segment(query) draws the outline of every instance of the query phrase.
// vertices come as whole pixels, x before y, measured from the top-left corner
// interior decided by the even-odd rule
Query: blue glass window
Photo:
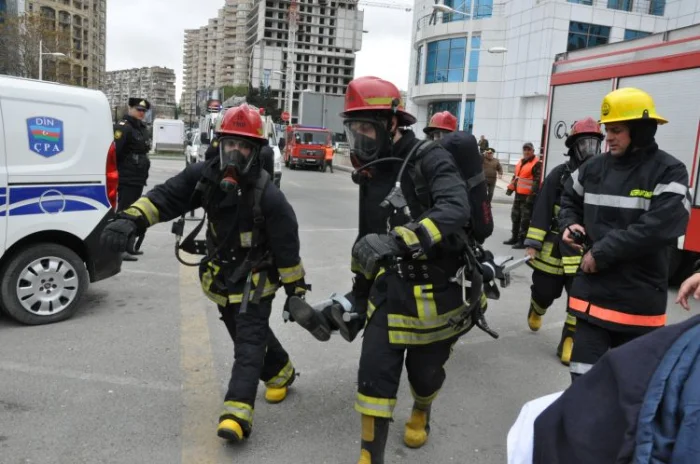
[[[612,9],[632,12],[632,0],[608,0],[607,8]]]
[[[3,17],[7,9],[6,2],[6,0],[0,0],[0,23],[4,22],[3,21]]]
[[[466,51],[466,38],[462,37],[460,38],[447,39],[428,43],[427,48],[426,71],[425,84],[445,82],[463,82],[464,78],[464,74]],[[478,76],[479,56],[479,50],[481,41],[479,36],[472,36],[472,49],[470,57],[468,80],[471,82],[476,82]]]
[[[625,29],[624,40],[630,40],[645,37],[651,34],[650,32],[641,31],[635,30]]]
[[[570,3],[580,4],[587,5],[592,5],[592,0],[566,0]]]
[[[493,0],[475,0],[474,9],[474,13],[475,19],[490,18],[493,12]],[[443,4],[457,11],[469,14],[471,10],[471,0],[445,0]],[[444,23],[448,22],[469,20],[469,16],[461,14],[451,14],[447,13],[442,16]]]
[[[664,0],[651,0],[649,8],[649,14],[653,15],[662,16],[664,15],[665,9],[665,5],[666,1]]]
[[[570,23],[568,39],[567,51],[571,51],[591,47],[598,45],[607,44],[609,40],[610,31],[611,27],[572,21]]]
[[[461,102],[457,100],[458,101],[441,101],[433,102],[428,105],[428,121],[436,112],[448,111],[454,115],[459,122],[460,116],[460,112]],[[473,129],[474,118],[475,100],[466,100],[466,110],[463,130],[471,134]]]
[[[661,16],[664,15],[666,0],[650,0],[647,2],[636,2],[633,0],[608,0],[607,5],[608,8],[613,9],[631,12]]]

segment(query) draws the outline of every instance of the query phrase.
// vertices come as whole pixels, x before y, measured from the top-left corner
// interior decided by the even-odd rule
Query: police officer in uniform
[[[359,173],[355,180],[360,184],[360,218],[358,238],[353,248],[353,271],[357,274],[353,291],[356,306],[367,308],[358,378],[358,392],[355,408],[362,416],[362,441],[359,464],[382,464],[389,426],[393,415],[404,356],[414,401],[411,417],[405,426],[404,443],[411,448],[423,447],[428,437],[431,405],[445,379],[444,365],[450,355],[453,344],[465,330],[457,330],[448,324],[449,316],[460,313],[463,308],[461,287],[447,283],[462,264],[459,257],[464,244],[454,235],[469,222],[469,210],[466,186],[450,153],[436,143],[412,162],[419,165],[429,191],[430,205],[420,203],[411,174],[401,169],[402,161],[414,154],[420,142],[411,130],[399,129],[416,123],[415,117],[405,111],[398,88],[391,83],[375,77],[361,77],[350,82],[345,97],[344,125],[351,149],[351,158]],[[397,210],[382,203],[389,196],[399,193],[394,187],[402,171],[400,192],[407,199],[409,208]]]
[[[526,252],[532,259],[527,263],[532,269],[531,301],[527,319],[529,328],[533,331],[537,331],[541,328],[542,317],[555,300],[560,297],[564,289],[568,292],[581,260],[581,252],[561,242],[558,221],[561,198],[565,183],[576,169],[593,156],[600,154],[600,147],[603,137],[600,125],[590,117],[574,123],[565,144],[568,149],[568,161],[554,168],[546,177],[539,193],[525,241]],[[568,314],[556,354],[565,365],[569,364],[573,343],[576,318]]]
[[[667,246],[685,233],[689,217],[691,198],[688,188],[689,175],[684,163],[660,149],[655,140],[657,126],[669,122],[658,114],[651,96],[638,88],[620,88],[606,95],[602,102],[600,123],[604,124],[609,151],[588,161],[573,173],[564,190],[559,218],[563,242],[585,252],[569,294],[569,312],[577,318],[576,331],[570,366],[572,380],[587,372],[609,350],[666,324],[669,260]]]
[[[206,239],[206,257],[200,264],[199,271],[202,288],[206,296],[216,304],[235,346],[235,355],[230,382],[219,421],[218,436],[234,441],[243,440],[251,435],[255,400],[259,380],[264,381],[266,388],[265,399],[273,404],[283,401],[295,377],[295,370],[286,352],[269,327],[272,301],[280,285],[284,286],[287,295],[303,296],[307,289],[304,279],[305,273],[299,254],[298,223],[294,212],[284,195],[271,181],[269,174],[261,168],[260,151],[268,143],[263,134],[263,122],[257,110],[244,104],[227,110],[218,133],[219,156],[205,162],[190,164],[180,173],[152,190],[118,215],[118,219],[107,226],[103,234],[103,241],[111,250],[124,251],[134,238],[156,223],[169,221],[193,209],[203,207],[208,216]]]
[[[128,103],[129,108],[128,112],[114,127],[114,137],[117,155],[117,167],[119,175],[118,198],[118,210],[122,211],[141,197],[149,175],[150,161],[147,154],[151,148],[147,127],[143,122],[146,113],[150,108],[150,104],[146,99],[138,98],[129,98]],[[137,261],[136,257],[128,253],[124,253],[122,258],[126,261]],[[143,254],[139,251],[134,251],[135,254]]]

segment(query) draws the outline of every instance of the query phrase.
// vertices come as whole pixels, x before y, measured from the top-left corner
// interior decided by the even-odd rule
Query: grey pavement
[[[232,362],[232,345],[214,307],[201,295],[195,269],[180,265],[173,256],[173,240],[168,223],[150,228],[143,249],[145,253],[136,263],[126,263],[120,276],[92,285],[76,317],[52,326],[24,327],[0,318],[0,464],[51,464],[296,463],[354,464],[359,454],[360,421],[353,408],[361,338],[350,345],[338,336],[321,344],[296,325],[282,323],[283,291],[275,301],[272,325],[300,374],[286,402],[276,405],[266,404],[259,389],[252,439],[240,445],[228,445],[216,437],[215,429]],[[447,379],[434,406],[429,443],[421,450],[410,450],[402,444],[403,425],[409,415],[412,401],[404,373],[387,448],[387,463],[504,463],[506,459],[506,436],[522,405],[528,400],[566,388],[569,382],[568,370],[557,361],[555,351],[564,317],[563,298],[553,305],[538,333],[530,332],[526,324],[530,279],[528,268],[520,268],[499,301],[489,302],[488,320],[502,337],[497,341],[476,330],[459,340],[447,367]],[[313,291],[308,300],[315,301],[350,288],[349,254],[357,229],[357,190],[346,172],[293,171],[284,169],[281,187],[298,214],[303,259]],[[486,244],[498,256],[514,251],[500,243],[509,237],[509,206],[494,203],[496,230]],[[161,182],[183,167],[182,161],[154,160],[150,182]],[[672,303],[676,293],[669,295],[670,322],[680,321],[690,315]]]

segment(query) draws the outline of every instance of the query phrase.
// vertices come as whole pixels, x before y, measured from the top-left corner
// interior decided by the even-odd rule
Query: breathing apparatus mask
[[[601,153],[602,136],[590,135],[580,135],[571,144],[568,154],[570,158],[569,163],[573,169],[577,168],[590,158]]]
[[[370,169],[378,164],[386,162],[397,162],[404,161],[399,158],[391,157],[393,146],[393,139],[395,132],[390,131],[391,119],[367,117],[348,118],[344,122],[345,131],[350,148],[350,159],[355,170],[352,174],[353,181],[358,184],[372,177],[375,169]]]
[[[233,136],[224,136],[219,138],[219,147],[220,165],[223,176],[220,182],[220,188],[226,192],[234,191],[251,176],[259,158],[260,150],[260,146],[250,140],[243,137]]]

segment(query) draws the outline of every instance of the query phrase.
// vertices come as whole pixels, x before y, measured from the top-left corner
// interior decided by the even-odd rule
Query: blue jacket
[[[616,463],[653,464],[669,462],[686,464],[700,462],[700,443],[694,439],[700,432],[700,315],[681,323],[658,329],[609,352],[585,375],[579,378],[548,408],[535,421],[533,464],[563,464]]]

